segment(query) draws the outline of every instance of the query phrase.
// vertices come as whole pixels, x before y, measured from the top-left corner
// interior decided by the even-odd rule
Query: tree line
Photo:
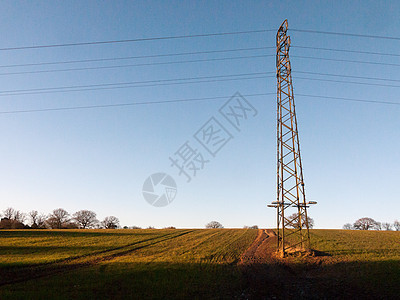
[[[94,228],[115,229],[120,227],[119,220],[116,216],[107,216],[101,221],[98,220],[95,212],[88,210],[81,210],[76,212],[71,215],[65,209],[61,208],[54,209],[51,213],[47,215],[34,210],[33,210],[28,213],[24,213],[13,208],[9,207],[0,214],[1,219],[0,224],[0,229],[77,229],[87,229]]]
[[[384,230],[388,231],[393,230],[400,231],[400,222],[396,219],[393,223],[385,222],[379,222],[371,218],[367,217],[364,217],[357,220],[352,224],[351,223],[347,223],[343,225],[343,229],[358,230]]]

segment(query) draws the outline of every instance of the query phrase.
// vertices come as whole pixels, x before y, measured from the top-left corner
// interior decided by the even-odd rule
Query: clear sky
[[[123,225],[151,226],[202,227],[211,220],[217,220],[227,227],[239,227],[256,224],[262,227],[274,227],[276,211],[265,206],[276,199],[276,117],[275,34],[281,23],[288,18],[292,47],[290,52],[307,198],[319,202],[309,212],[318,228],[341,228],[343,224],[367,216],[383,222],[392,222],[400,217],[398,173],[400,169],[400,105],[393,105],[348,101],[323,97],[348,98],[399,103],[400,39],[379,39],[350,36],[309,33],[290,29],[323,31],[400,37],[400,4],[395,1],[85,1],[2,1],[0,24],[0,129],[2,140],[0,151],[0,210],[11,207],[27,212],[33,209],[46,213],[61,206],[71,213],[84,208],[96,211],[100,220],[108,215],[116,215]],[[146,202],[141,192],[147,176],[163,171],[175,179],[177,191],[174,201],[165,207],[155,207]],[[189,183],[169,159],[187,142],[208,161]],[[244,97],[254,109],[240,125],[239,132],[218,110],[237,92],[243,95],[268,94]],[[194,135],[210,120],[224,126],[226,144],[213,156],[202,147]],[[62,47],[4,50],[17,47],[245,31],[273,30],[241,34]],[[13,113],[4,112],[53,108],[177,100],[204,99],[197,101],[71,110]],[[123,59],[115,58],[216,51],[234,51]],[[76,90],[31,90],[92,85]],[[41,63],[112,59],[79,63],[45,64]],[[344,49],[358,52],[329,51],[301,47]],[[107,85],[144,81],[156,81],[132,85]],[[393,56],[362,53],[358,51],[398,54]],[[349,78],[341,76],[358,76],[378,79]],[[340,75],[336,76],[319,75],[314,73]]]

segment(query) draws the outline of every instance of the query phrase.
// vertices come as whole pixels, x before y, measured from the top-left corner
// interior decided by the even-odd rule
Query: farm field
[[[312,248],[318,250],[320,255],[312,258],[298,259],[294,258],[288,259],[285,263],[290,266],[298,278],[302,278],[306,284],[307,293],[311,295],[315,293],[321,297],[326,295],[330,298],[351,298],[374,299],[400,299],[400,232],[388,231],[337,230],[311,230],[310,235],[312,243]]]
[[[365,298],[395,299],[400,293],[400,232],[335,230],[311,230],[313,249],[318,249],[318,257],[291,257],[281,261],[273,255],[276,239],[272,230],[267,231],[248,229],[200,229],[122,230],[0,230],[0,299],[82,299],[86,298],[101,299],[201,299],[248,299],[297,297],[307,299],[360,297]]]

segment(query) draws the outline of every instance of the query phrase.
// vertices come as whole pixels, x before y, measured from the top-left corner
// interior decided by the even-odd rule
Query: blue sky
[[[257,224],[263,227],[275,227],[275,211],[266,207],[276,196],[276,124],[275,33],[284,19],[288,19],[292,45],[291,54],[294,88],[307,198],[319,203],[309,211],[318,228],[341,228],[343,224],[367,216],[383,222],[399,220],[398,172],[400,168],[399,141],[399,106],[300,96],[309,95],[399,102],[398,88],[371,84],[400,85],[394,81],[352,79],[300,73],[305,72],[383,78],[399,80],[399,66],[310,59],[305,57],[366,61],[400,65],[400,57],[296,48],[301,46],[399,54],[400,41],[301,32],[290,29],[312,30],[400,37],[399,14],[400,6],[397,2],[355,1],[66,1],[1,1],[2,16],[0,20],[1,48],[184,35],[269,29],[273,31],[259,33],[83,46],[0,51],[0,86],[2,91],[202,77],[257,73],[264,73],[268,77],[238,80],[68,92],[15,95],[1,95],[1,112],[23,110],[201,98],[215,98],[202,101],[28,113],[0,114],[0,130],[3,142],[0,148],[0,211],[10,206],[26,212],[35,209],[46,214],[60,206],[72,213],[83,208],[95,211],[100,219],[108,215],[117,215],[122,225],[153,226],[200,227],[212,220],[219,220],[226,228]],[[217,118],[234,137],[203,167],[189,184],[168,159],[187,141],[207,156],[193,136],[211,117]],[[148,175],[165,171],[175,179],[178,190],[175,200],[167,206],[159,208],[149,205],[142,196],[142,186]],[[218,110],[236,92],[246,95],[272,93],[264,96],[245,97],[257,111],[257,116],[248,118],[239,132],[223,119]],[[84,63],[15,67],[3,67],[8,65],[124,57],[261,47],[273,47],[268,49]],[[219,58],[223,60],[99,69],[18,74],[2,74],[34,71],[202,60]],[[318,81],[314,79],[325,79],[369,83],[359,84]],[[227,57],[260,56],[231,60]]]

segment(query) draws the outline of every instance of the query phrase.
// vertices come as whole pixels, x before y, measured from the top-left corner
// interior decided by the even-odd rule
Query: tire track
[[[260,264],[270,262],[274,260],[274,255],[277,239],[276,235],[274,231],[270,229],[264,229],[266,230],[259,229],[258,235],[254,241],[249,247],[242,255],[238,264],[241,265],[252,264],[256,263]]]
[[[195,230],[189,230],[179,233],[171,233],[135,242],[130,244],[96,252],[73,257],[54,262],[36,265],[34,267],[18,268],[10,270],[1,275],[0,287],[5,285],[18,283],[40,278],[73,270],[80,268],[94,265],[104,261],[109,261],[115,258],[127,255],[133,252],[165,241],[170,240],[192,233]],[[101,255],[106,253],[109,255]]]

